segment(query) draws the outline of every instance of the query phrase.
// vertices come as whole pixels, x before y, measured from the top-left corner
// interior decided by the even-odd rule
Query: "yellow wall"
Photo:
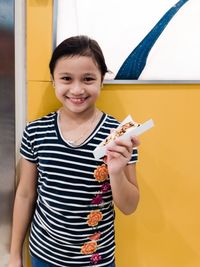
[[[127,114],[131,114],[136,121],[142,122],[150,118],[154,119],[155,127],[141,137],[140,155],[137,169],[138,175],[138,181],[141,193],[141,198],[139,206],[135,214],[130,216],[125,216],[117,211],[116,226],[117,256],[117,267],[200,267],[200,215],[199,210],[200,196],[199,192],[200,184],[199,154],[200,150],[200,118],[199,114],[200,92],[200,85],[105,85],[97,105],[106,112],[110,113],[119,119],[123,119]],[[28,106],[28,120],[34,119],[59,107],[59,103],[56,101],[49,77],[48,64],[50,58],[52,41],[52,1],[30,0],[27,3],[27,28]]]

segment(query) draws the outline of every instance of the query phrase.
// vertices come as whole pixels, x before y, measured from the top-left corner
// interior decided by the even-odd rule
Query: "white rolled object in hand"
[[[154,126],[154,123],[152,119],[150,119],[145,122],[141,124],[138,123],[134,121],[130,115],[128,115],[117,128],[113,130],[113,132],[109,134],[107,138],[100,143],[93,152],[95,158],[98,159],[99,159],[105,156],[106,155],[107,147],[113,144],[115,139],[117,138],[121,140],[125,140],[131,136],[133,135],[137,136],[140,135],[148,130]]]

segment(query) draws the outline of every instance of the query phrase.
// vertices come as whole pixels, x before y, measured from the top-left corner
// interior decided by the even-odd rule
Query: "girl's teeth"
[[[80,103],[84,102],[85,99],[83,98],[71,98],[71,101],[75,103]]]

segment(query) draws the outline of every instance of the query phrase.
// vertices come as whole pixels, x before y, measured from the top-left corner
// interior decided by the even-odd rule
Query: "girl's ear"
[[[103,75],[101,82],[101,88],[103,88],[104,84],[103,85],[104,79],[105,77]]]

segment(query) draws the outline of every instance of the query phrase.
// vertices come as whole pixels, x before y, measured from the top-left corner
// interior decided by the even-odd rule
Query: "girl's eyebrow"
[[[91,75],[96,76],[96,74],[92,72],[86,72],[88,73],[84,73],[84,75]]]
[[[96,74],[92,72],[88,72],[84,73],[80,76],[84,77],[89,76],[96,77]],[[68,72],[61,72],[57,74],[60,76],[73,76],[73,74]]]
[[[65,72],[60,72],[59,75],[71,75],[71,73]]]

